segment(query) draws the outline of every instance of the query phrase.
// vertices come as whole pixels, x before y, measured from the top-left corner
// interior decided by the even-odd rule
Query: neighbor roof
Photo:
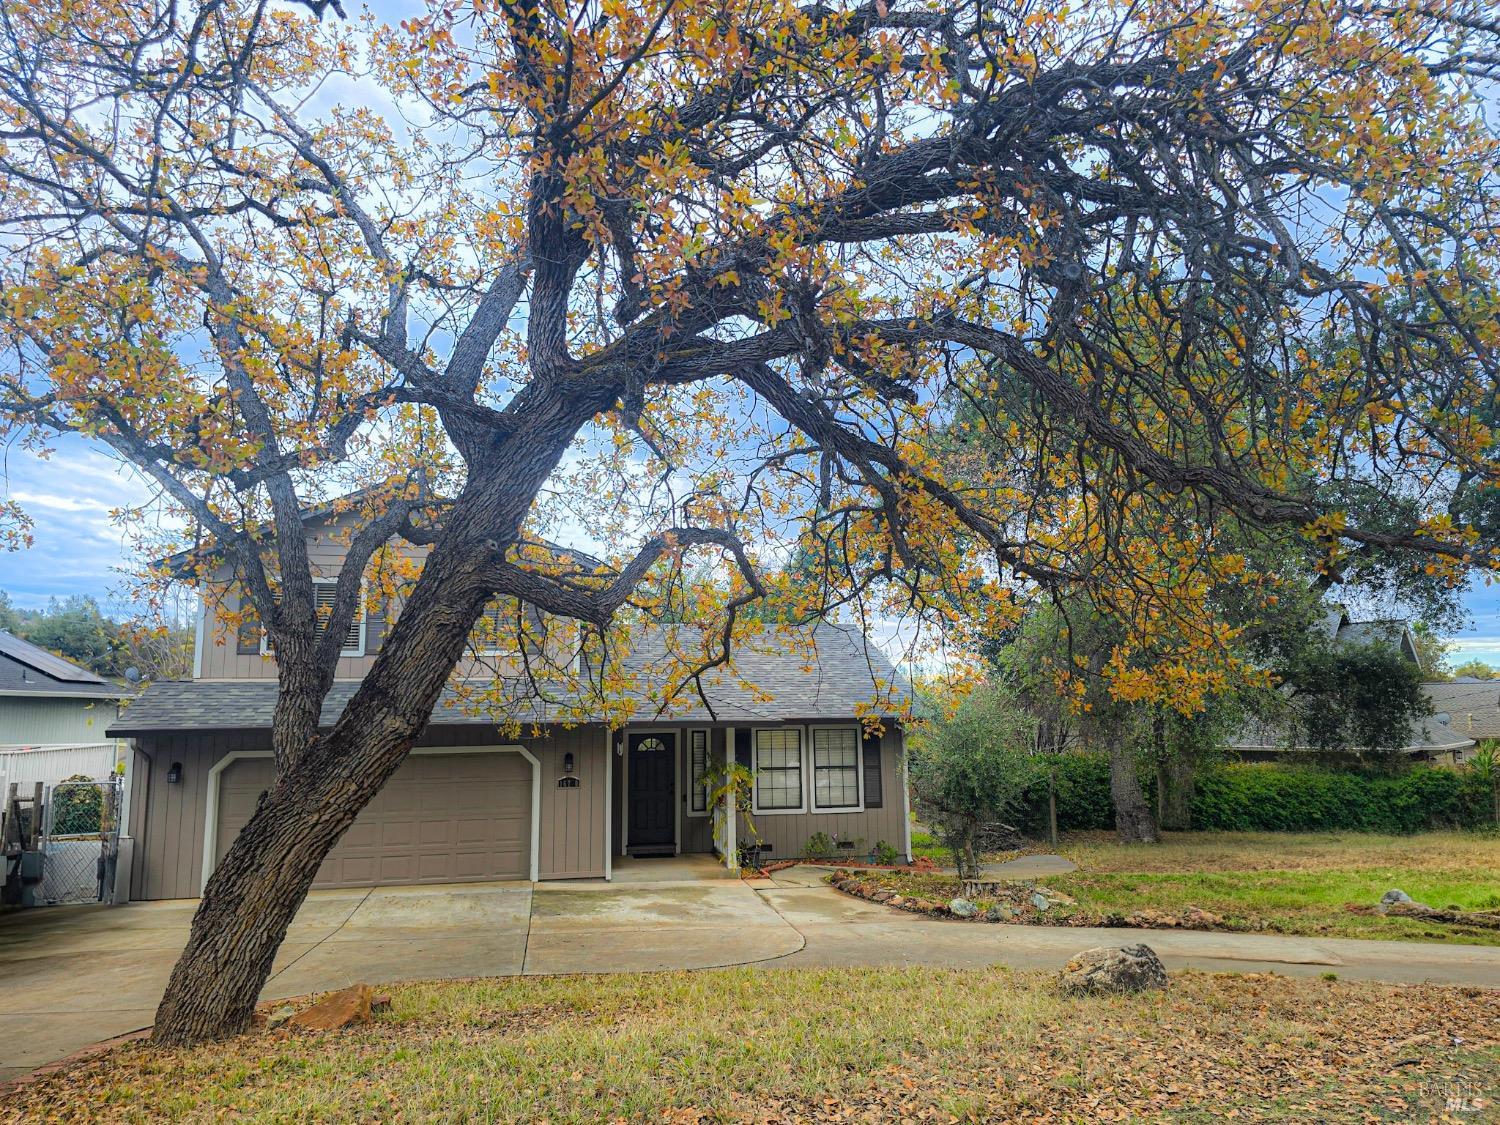
[[[1421,686],[1431,701],[1434,711],[1446,716],[1449,727],[1457,734],[1476,740],[1500,738],[1500,682],[1471,680],[1448,682],[1428,682]]]
[[[126,693],[96,674],[8,632],[0,631],[0,695],[72,695],[84,698],[122,698]]]
[[[857,630],[825,623],[810,629],[772,629],[735,647],[734,669],[711,669],[701,677],[706,703],[689,686],[667,711],[659,711],[672,651],[692,651],[694,638],[688,627],[638,627],[630,633],[630,652],[623,663],[636,684],[625,695],[636,701],[634,721],[754,723],[853,718],[866,711],[887,716],[903,714],[912,703],[911,687],[886,657]],[[277,694],[275,680],[248,681],[168,681],[152,684],[107,731],[113,737],[174,730],[269,728]],[[481,689],[481,681],[446,687],[431,717],[432,726],[490,724],[497,716],[463,700],[464,688]],[[569,699],[553,703],[530,697],[504,715],[526,724],[578,719]],[[358,689],[357,681],[337,681],[324,701],[321,724],[330,727]]]
[[[1402,753],[1434,755],[1447,754],[1457,750],[1464,750],[1474,745],[1474,739],[1454,730],[1440,713],[1413,722],[1407,736],[1407,744],[1400,748]],[[1229,747],[1238,751],[1307,751],[1309,747],[1291,744],[1286,730],[1280,724],[1252,720],[1244,725],[1229,741]]]

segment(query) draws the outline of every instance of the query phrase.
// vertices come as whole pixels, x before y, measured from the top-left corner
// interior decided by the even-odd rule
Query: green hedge
[[[1403,834],[1438,828],[1478,827],[1492,823],[1493,801],[1487,784],[1471,770],[1416,766],[1396,776],[1273,764],[1227,764],[1208,768],[1198,775],[1191,813],[1194,829],[1232,831],[1364,831]],[[1100,754],[1072,753],[1057,758],[1058,817],[1060,830],[1113,829],[1108,760]],[[1046,831],[1046,786],[1038,784],[1027,793],[1022,825],[1032,835]],[[1154,800],[1154,778],[1141,776],[1149,799]]]

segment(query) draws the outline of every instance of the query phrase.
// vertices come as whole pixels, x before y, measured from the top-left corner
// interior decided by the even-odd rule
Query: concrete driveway
[[[1342,977],[1500,986],[1500,948],[1167,931],[1111,930],[962,924],[906,914],[833,892],[815,869],[794,868],[752,885],[700,864],[659,862],[661,866],[630,866],[616,883],[503,883],[313,892],[290,929],[264,993],[267,1000],[338,988],[351,983],[569,972],[618,972],[754,964],[768,967],[918,964],[959,967],[1056,967],[1083,947],[1146,940],[1172,968],[1315,973],[1334,970]],[[62,907],[13,912],[0,917],[0,1080],[15,1077],[93,1043],[149,1025],[197,902],[182,900],[115,907]]]

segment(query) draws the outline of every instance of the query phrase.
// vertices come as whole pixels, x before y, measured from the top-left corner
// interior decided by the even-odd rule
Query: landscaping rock
[[[1165,988],[1167,984],[1166,968],[1152,949],[1143,943],[1119,948],[1099,947],[1083,951],[1071,958],[1063,968],[1059,983],[1063,991],[1072,994],[1112,994]]]
[[[985,913],[985,920],[991,922],[1003,922],[1013,919],[1016,915],[1014,910],[1006,905],[998,904],[990,907]]]
[[[879,903],[885,903],[890,901],[897,897],[895,893],[889,890],[882,889],[874,892],[869,896],[870,900]]]
[[[1052,902],[1046,895],[1039,891],[1034,891],[1031,895],[1031,903],[1038,911],[1045,912],[1050,909]]]
[[[949,905],[949,910],[954,916],[967,919],[975,917],[979,912],[978,908],[973,902],[960,897],[952,899]]]
[[[269,1030],[273,1030],[282,1026],[296,1013],[296,1008],[290,1004],[283,1004],[264,1015],[264,1026]]]
[[[1222,919],[1218,915],[1194,906],[1188,906],[1181,915],[1181,924],[1183,928],[1201,930],[1210,930],[1222,926]]]
[[[1394,907],[1407,908],[1420,911],[1431,910],[1432,908],[1413,899],[1404,892],[1398,889],[1388,890],[1382,897],[1378,909],[1383,913],[1390,908]]]
[[[328,1031],[340,1029],[356,1023],[366,1022],[371,1019],[374,996],[369,984],[357,984],[348,988],[328,995],[311,1007],[293,1015],[286,1021],[288,1026],[303,1030]]]

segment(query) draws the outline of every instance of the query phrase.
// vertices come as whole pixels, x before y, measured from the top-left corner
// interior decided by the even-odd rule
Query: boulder
[[[948,909],[955,917],[967,919],[975,917],[979,912],[978,908],[973,902],[961,897],[951,899]]]
[[[328,994],[312,1006],[291,1016],[287,1021],[287,1026],[302,1030],[327,1031],[340,1029],[356,1023],[368,1022],[371,1018],[374,998],[373,989],[367,984],[357,984],[340,991]]]
[[[1012,920],[1015,916],[1015,910],[1008,905],[999,904],[989,907],[984,916],[986,921],[997,923]]]
[[[1150,947],[1143,943],[1119,948],[1099,947],[1083,951],[1073,956],[1063,968],[1059,983],[1064,992],[1072,994],[1095,994],[1131,993],[1151,989],[1164,989],[1167,984],[1166,971],[1160,959]]]
[[[1404,892],[1398,889],[1391,889],[1384,894],[1377,909],[1383,913],[1392,908],[1403,908],[1419,912],[1433,909],[1425,904],[1417,902]]]
[[[1039,891],[1033,891],[1030,897],[1030,901],[1037,911],[1044,912],[1051,908],[1052,902],[1047,896]]]

